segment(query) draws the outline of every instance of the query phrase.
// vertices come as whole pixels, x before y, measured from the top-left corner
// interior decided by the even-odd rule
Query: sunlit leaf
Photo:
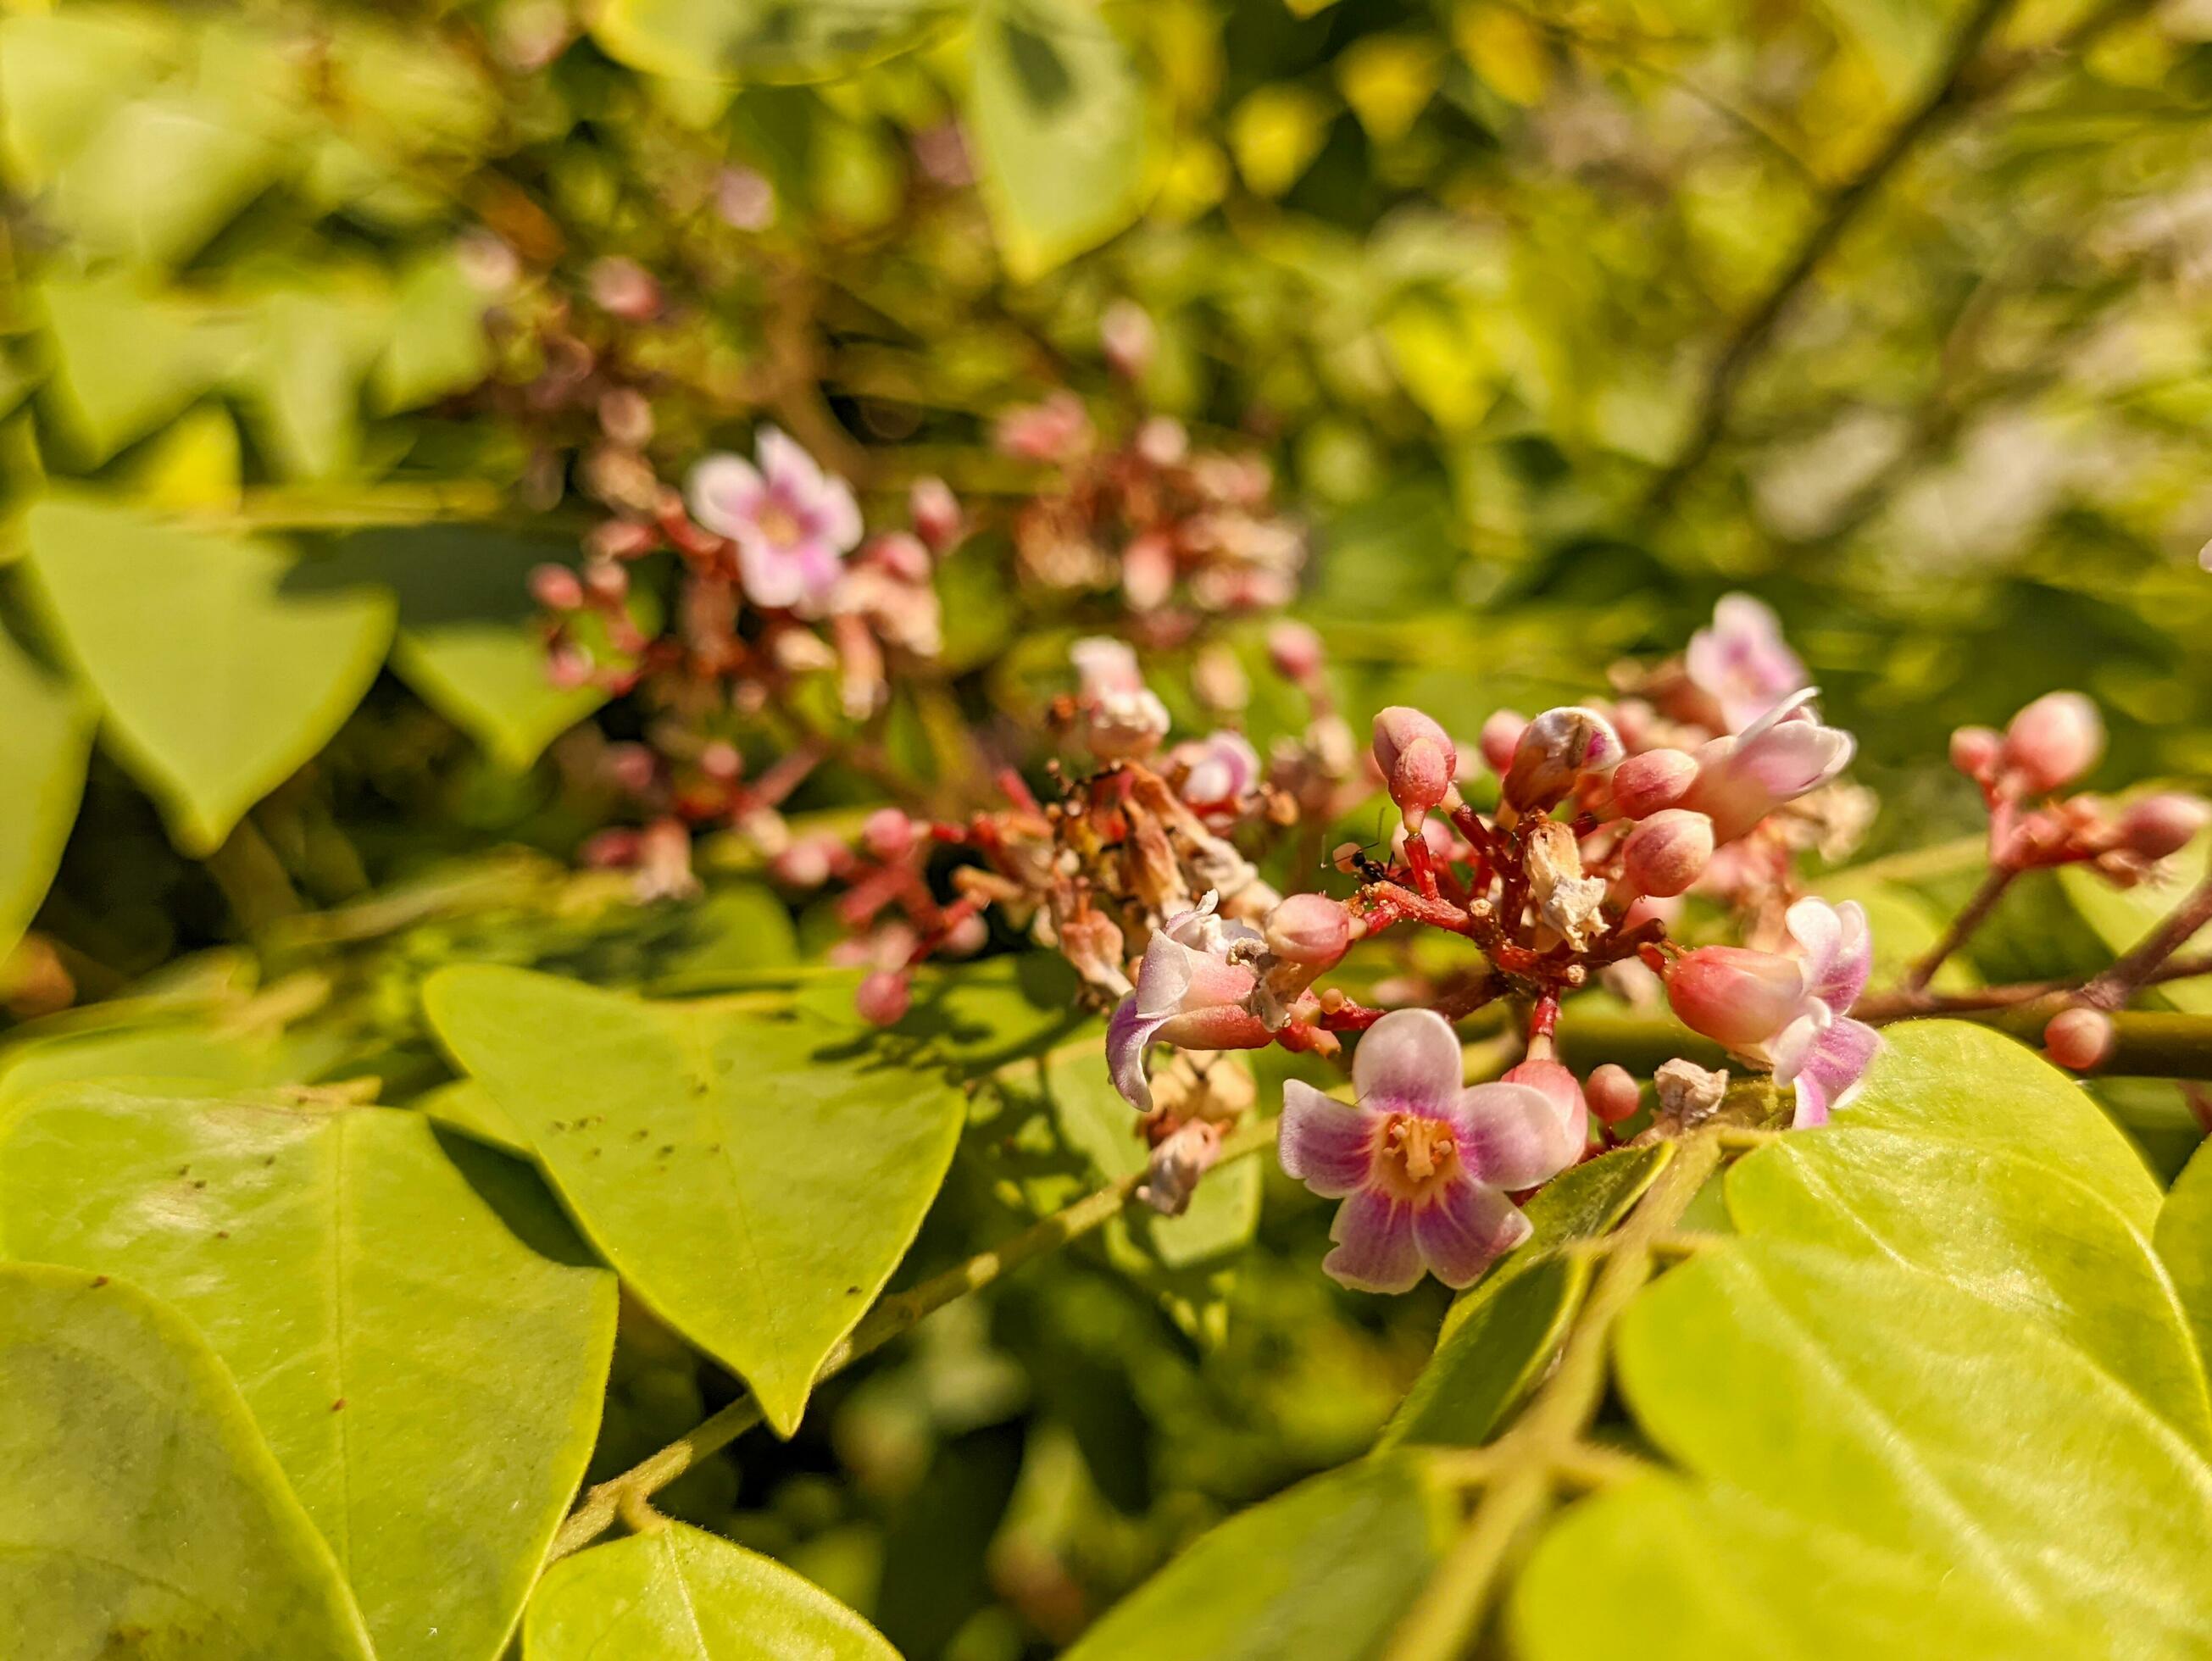
[[[2068,900],[2082,920],[2116,958],[2142,943],[2212,870],[2212,835],[2207,835],[2167,863],[2172,867],[2157,879],[2130,888],[2118,888],[2091,868],[2077,865],[2061,867],[2056,874]],[[2163,983],[2149,991],[2149,999],[2191,1013],[2212,1014],[2212,976]]]
[[[807,82],[827,78],[915,45],[959,9],[956,0],[611,0],[592,15],[592,37],[609,56],[634,68],[678,79],[727,79],[758,82]]]
[[[97,711],[90,696],[34,661],[3,625],[0,627],[0,958],[4,958],[35,914],[56,870],[81,798]]]
[[[2199,1148],[2174,1183],[2160,1213],[2154,1237],[2157,1251],[2167,1268],[2192,1326],[2201,1353],[2212,1357],[2212,1144]]]
[[[629,1286],[677,1329],[746,1378],[772,1425],[787,1435],[796,1426],[823,1359],[858,1320],[903,1255],[944,1176],[962,1118],[961,1098],[931,1070],[896,1062],[882,1045],[798,1013],[779,1017],[725,1003],[653,1003],[525,970],[466,966],[443,970],[426,984],[425,1007],[442,1042],[532,1141],[541,1165],[592,1240]]]
[[[125,1277],[171,1299],[222,1355],[295,1491],[336,1554],[385,1660],[496,1657],[504,1646],[548,1543],[581,1476],[597,1429],[616,1317],[613,1277],[581,1263],[576,1239],[528,1172],[501,1156],[441,1148],[426,1119],[406,1111],[155,1094],[83,1085],[47,1092],[14,1118],[0,1146],[0,1214],[6,1255]]]
[[[980,184],[1008,268],[1018,278],[1030,279],[1126,228],[1141,206],[1147,189],[1144,92],[1127,52],[1096,9],[1081,0],[980,0],[971,35],[967,119],[980,170]]]
[[[531,1599],[524,1629],[525,1661],[603,1661],[622,1656],[681,1661],[897,1661],[897,1652],[861,1617],[799,1575],[769,1558],[678,1522],[646,1534],[591,1548],[554,1565]]]
[[[319,750],[353,708],[375,673],[391,636],[393,610],[387,595],[302,592],[290,583],[291,563],[276,546],[259,539],[184,532],[117,507],[56,498],[39,504],[29,515],[30,566],[66,654],[101,697],[110,743],[161,804],[178,843],[202,854],[219,845],[245,812]]]
[[[0,1265],[0,1608],[6,1610],[9,1648],[25,1658],[115,1655],[120,1644],[147,1656],[221,1656],[228,1661],[370,1661],[369,1640],[325,1544],[300,1506],[223,1365],[185,1317],[130,1285],[64,1267]]]
[[[174,265],[193,253],[276,175],[285,155],[279,146],[230,118],[230,113],[215,100],[161,97],[132,100],[112,113],[63,168],[56,187],[57,209],[64,228],[95,252],[112,253],[143,266]]]

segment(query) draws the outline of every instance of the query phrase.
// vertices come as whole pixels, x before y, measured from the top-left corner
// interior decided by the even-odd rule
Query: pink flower
[[[1766,714],[1789,695],[1807,686],[1805,666],[1784,642],[1776,614],[1762,602],[1741,593],[1724,595],[1716,606],[1712,626],[1694,632],[1685,654],[1684,668],[1689,680],[1717,705],[1729,733],[1739,733]]]
[[[1698,751],[1698,775],[1678,805],[1711,818],[1716,845],[1730,842],[1749,832],[1771,811],[1831,782],[1849,765],[1856,749],[1850,734],[1820,724],[1811,703],[1817,690],[1808,688],[1789,697],[1738,734],[1714,739]]]
[[[1169,762],[1186,770],[1179,792],[1185,802],[1201,812],[1210,809],[1232,807],[1249,795],[1258,784],[1261,771],[1259,756],[1242,733],[1224,728],[1201,739],[1179,744],[1170,752]]]
[[[1546,812],[1590,779],[1606,776],[1624,758],[1625,748],[1610,722],[1600,713],[1577,705],[1548,709],[1529,721],[1519,734],[1500,786],[1504,803],[1522,812]]]
[[[1093,753],[1103,762],[1143,756],[1156,749],[1169,730],[1170,715],[1163,702],[1145,685],[1134,652],[1126,643],[1107,637],[1088,637],[1074,642],[1069,653],[1080,680],[1077,698],[1085,717],[1084,737]]]
[[[1256,1048],[1268,1043],[1273,1034],[1246,1006],[1257,987],[1258,974],[1247,960],[1261,955],[1266,945],[1257,929],[1216,916],[1218,897],[1210,891],[1198,908],[1170,919],[1153,934],[1139,967],[1134,989],[1115,1009],[1109,1021],[1106,1046],[1109,1073],[1118,1092],[1140,1111],[1150,1112],[1152,1099],[1145,1060],[1146,1050],[1155,1041],[1197,1049]]]
[[[994,444],[1002,453],[1024,459],[1050,462],[1066,461],[1090,447],[1093,435],[1088,415],[1081,401],[1072,392],[1060,389],[1040,403],[1015,407],[1000,418],[994,431]]]
[[[1856,1086],[1880,1044],[1875,1029],[1848,1016],[1867,983],[1872,964],[1871,939],[1863,910],[1854,901],[1836,908],[1815,897],[1791,905],[1784,919],[1795,946],[1787,955],[1729,947],[1701,947],[1678,958],[1667,973],[1668,993],[1675,1013],[1687,1025],[1751,1060],[1770,1064],[1776,1081],[1796,1088],[1796,1127],[1821,1125]]]
[[[1582,1150],[1560,1108],[1541,1089],[1503,1082],[1462,1087],[1462,1060],[1457,1036],[1440,1014],[1418,1007],[1385,1014],[1360,1040],[1353,1062],[1356,1104],[1346,1105],[1295,1080],[1287,1084],[1278,1148],[1283,1169],[1322,1196],[1344,1198],[1330,1233],[1337,1246],[1322,1262],[1325,1272],[1354,1289],[1395,1293],[1411,1289],[1428,1270],[1455,1288],[1472,1283],[1496,1258],[1528,1238],[1532,1226],[1508,1195],[1543,1182],[1574,1161]]]
[[[701,526],[737,544],[741,584],[747,597],[762,607],[813,611],[828,599],[837,581],[842,557],[861,540],[862,521],[853,493],[844,480],[825,473],[805,450],[778,429],[769,426],[757,435],[757,466],[732,453],[708,456],[692,471],[689,492],[690,514]]]

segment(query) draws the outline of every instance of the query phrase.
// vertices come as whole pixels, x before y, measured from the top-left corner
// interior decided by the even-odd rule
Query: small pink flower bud
[[[1591,1112],[1607,1125],[1617,1124],[1632,1116],[1641,1105],[1641,1092],[1635,1080],[1626,1069],[1616,1064],[1606,1063],[1593,1070],[1584,1086],[1584,1092]]]
[[[1287,620],[1277,623],[1267,633],[1267,647],[1272,667],[1283,677],[1304,686],[1315,681],[1321,674],[1326,654],[1320,636],[1313,629],[1301,623]]]
[[[612,316],[635,322],[649,321],[659,312],[662,295],[658,281],[639,262],[623,256],[608,256],[595,261],[587,272],[588,290],[594,303]]]
[[[598,417],[602,430],[611,441],[630,450],[642,449],[650,441],[655,429],[652,405],[641,392],[630,386],[612,387],[602,394],[598,404]]]
[[[2178,793],[2162,793],[2137,800],[2124,809],[2116,828],[2120,842],[2129,851],[2147,861],[2161,860],[2186,848],[2212,819],[2212,808],[2199,798]]]
[[[1188,433],[1182,423],[1171,417],[1158,415],[1147,418],[1139,429],[1133,442],[1138,453],[1152,466],[1163,468],[1178,465],[1187,459],[1189,448]]]
[[[914,823],[903,812],[895,807],[884,807],[872,813],[863,824],[860,840],[869,854],[877,860],[890,863],[904,858],[913,849],[916,841]]]
[[[1958,728],[1952,734],[1949,745],[1949,757],[1952,765],[1963,775],[1978,781],[1987,780],[1996,764],[2004,743],[2002,736],[1989,727],[1969,726]]]
[[[2112,1019],[2105,1013],[2087,1007],[2074,1007],[2060,1012],[2047,1024],[2043,1035],[2046,1055],[2057,1065],[2075,1072],[2085,1072],[2098,1067],[2111,1055],[2117,1034]]]
[[[776,195],[771,182],[757,171],[740,165],[724,167],[715,179],[714,199],[716,214],[732,228],[750,232],[763,230],[775,220]]]
[[[654,755],[647,746],[635,743],[619,743],[608,745],[602,764],[608,778],[623,790],[641,794],[651,788],[656,777],[657,765]]]
[[[610,604],[617,603],[626,597],[630,584],[627,567],[612,561],[593,560],[586,565],[584,575],[584,585],[594,599]]]
[[[988,942],[988,927],[981,916],[971,913],[962,917],[947,930],[939,948],[943,955],[960,958],[971,957]]]
[[[2052,792],[2080,778],[2094,765],[2104,746],[2102,718],[2087,697],[2075,692],[2052,692],[2033,701],[2015,715],[2005,731],[2001,764],[2028,792]]]
[[[1501,1074],[1502,1082],[1526,1086],[1538,1090],[1552,1102],[1567,1128],[1572,1145],[1578,1152],[1588,1142],[1589,1110],[1581,1086],[1569,1068],[1557,1061],[1547,1058],[1524,1061]]]
[[[1485,760],[1494,773],[1503,776],[1510,766],[1516,746],[1528,725],[1527,719],[1516,711],[1500,709],[1486,719],[1480,731],[1479,746]]]
[[[932,475],[917,479],[910,490],[908,511],[915,532],[933,553],[943,554],[959,540],[963,529],[963,516],[958,501],[945,481]]]
[[[1622,817],[1639,820],[1674,806],[1686,795],[1699,771],[1697,757],[1680,750],[1661,748],[1628,757],[1619,764],[1611,776],[1611,806]]]
[[[1452,789],[1457,763],[1456,753],[1449,737],[1432,718],[1407,706],[1392,706],[1378,713],[1373,721],[1373,753],[1393,800],[1401,809],[1407,829],[1417,829],[1423,817],[1443,800]]]
[[[1705,814],[1669,807],[1644,818],[1629,835],[1623,847],[1624,873],[1628,882],[1638,892],[1667,898],[1685,892],[1702,874],[1715,848],[1711,822]]]
[[[1608,722],[1593,710],[1570,706],[1547,710],[1530,721],[1520,736],[1504,778],[1502,794],[1505,802],[1522,812],[1544,812],[1563,800],[1587,774],[1607,771],[1622,758],[1623,746]]]
[[[1322,894],[1295,894],[1280,902],[1266,918],[1263,931],[1267,946],[1275,956],[1318,970],[1330,967],[1341,959],[1351,943],[1350,923],[1343,905]]]
[[[861,551],[861,559],[878,566],[899,580],[914,584],[926,583],[929,578],[933,563],[927,547],[917,535],[903,532],[888,532],[870,538]]]
[[[832,875],[835,855],[842,851],[828,838],[810,836],[793,842],[770,861],[769,873],[776,881],[794,889],[809,890],[821,886]]]
[[[547,670],[549,680],[556,688],[569,690],[580,687],[589,683],[593,672],[593,663],[590,654],[572,643],[563,642],[555,646],[549,654]]]
[[[1687,1026],[1732,1050],[1750,1050],[1774,1037],[1796,1017],[1803,997],[1803,977],[1798,964],[1789,958],[1746,948],[1717,946],[1697,948],[1677,959],[1666,970],[1667,990],[1674,1012]]]
[[[1141,612],[1158,610],[1171,598],[1177,572],[1172,548],[1165,535],[1148,531],[1131,539],[1121,551],[1121,580],[1124,594],[1132,608]]]
[[[911,1004],[911,985],[907,975],[899,970],[880,970],[868,975],[860,983],[855,993],[855,1007],[864,1019],[878,1026],[892,1026],[906,1014]]]
[[[1123,378],[1133,380],[1141,377],[1152,361],[1157,344],[1157,332],[1150,314],[1138,303],[1125,299],[1115,301],[1106,308],[1101,319],[1101,343],[1109,364]]]
[[[549,562],[532,568],[527,579],[529,590],[536,602],[551,611],[572,611],[583,605],[583,586],[575,573],[568,567]]]
[[[737,747],[726,740],[718,739],[708,742],[699,753],[700,770],[708,777],[722,783],[733,783],[743,775],[743,757]]]

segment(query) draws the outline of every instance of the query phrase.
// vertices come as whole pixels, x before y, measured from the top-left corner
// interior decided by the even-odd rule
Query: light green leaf
[[[1229,1520],[1203,1536],[1091,1628],[1066,1655],[1066,1661],[1358,1661],[1373,1655],[1431,1572],[1443,1519],[1416,1467],[1401,1458],[1371,1459],[1313,1480]]]
[[[5,958],[33,917],[54,876],[82,794],[98,707],[88,693],[43,668],[2,624],[0,629],[0,961]]]
[[[2154,1242],[2190,1318],[2201,1354],[2212,1358],[2212,1143],[2198,1148],[2176,1179],[2158,1216]]]
[[[215,1348],[351,1585],[383,1661],[489,1661],[500,1653],[589,1457],[611,1352],[617,1300],[612,1276],[579,1263],[580,1246],[527,1171],[500,1155],[441,1147],[427,1119],[405,1110],[289,1105],[278,1099],[164,1096],[85,1085],[53,1089],[20,1110],[0,1141],[0,1209],[6,1255],[125,1277],[170,1299]],[[516,1233],[567,1258],[553,1262]]]
[[[1443,1338],[1383,1433],[1380,1446],[1405,1443],[1477,1445],[1488,1440],[1546,1371],[1565,1339],[1588,1289],[1591,1269],[1587,1257],[1554,1254],[1542,1256],[1497,1281]]]
[[[733,80],[757,83],[802,82],[828,79],[914,46],[960,9],[959,0],[608,0],[592,17],[592,37],[607,55],[635,69],[678,80]]]
[[[1148,191],[1146,122],[1142,86],[1127,52],[1095,7],[1081,0],[981,0],[972,29],[966,116],[980,170],[980,186],[1008,269],[1018,280],[1030,280],[1126,228],[1142,207]]]
[[[387,343],[373,371],[370,385],[376,408],[385,413],[412,409],[477,385],[489,367],[490,349],[483,322],[489,298],[469,279],[455,256],[442,253],[415,262],[398,279]]]
[[[264,137],[240,126],[223,106],[215,100],[162,96],[126,102],[100,125],[62,170],[56,185],[55,210],[61,227],[93,252],[112,254],[139,265],[175,265],[195,252],[279,173],[285,151]]]
[[[126,445],[180,413],[207,389],[233,370],[250,344],[250,337],[233,321],[212,319],[180,302],[143,290],[128,274],[118,273],[83,282],[50,280],[40,290],[56,366],[46,397],[63,432],[89,465],[105,461]]]
[[[252,351],[239,364],[234,379],[246,399],[261,445],[287,478],[311,480],[327,479],[351,470],[359,449],[361,385],[388,337],[391,297],[380,283],[365,280],[307,289],[280,289],[262,298],[255,310],[257,337]]]
[[[120,103],[154,78],[171,43],[157,19],[148,14],[85,7],[51,14],[16,11],[0,21],[0,143],[5,145],[7,167],[16,183],[42,189]]]
[[[2056,873],[2066,897],[2078,915],[2114,957],[2123,954],[2146,939],[2212,869],[2212,834],[2207,834],[2169,862],[2172,867],[2160,880],[2144,882],[2127,890],[2116,887],[2087,866],[2062,866]],[[2190,1013],[2212,1013],[2212,977],[2197,977],[2160,984],[2148,994],[2154,1001]]]
[[[1729,1210],[1743,1233],[1820,1246],[1924,1270],[1985,1302],[2039,1319],[2163,1416],[2200,1449],[2212,1449],[2212,1398],[2175,1289],[2146,1238],[2098,1194],[2061,1173],[2062,1149],[2045,1145],[2014,1153],[1992,1135],[1990,1146],[1964,1158],[1959,1147],[1926,1137],[1873,1129],[1835,1128],[1788,1136],[1737,1164],[1726,1180]],[[2005,1104],[1993,1097],[1988,1111],[2001,1125]]]
[[[861,1617],[788,1568],[709,1533],[676,1522],[653,1531],[586,1550],[552,1566],[531,1600],[524,1629],[525,1661],[614,1661],[622,1657],[683,1661],[898,1661],[897,1652]]]
[[[535,1153],[526,1138],[481,1083],[470,1077],[447,1082],[407,1104],[435,1122],[524,1159],[535,1159]]]
[[[278,546],[261,540],[180,531],[121,508],[51,498],[28,514],[29,565],[66,654],[102,698],[113,747],[160,802],[179,847],[201,855],[218,846],[250,806],[312,757],[339,727],[374,678],[391,636],[393,608],[388,595],[314,593],[291,585],[291,563]]]
[[[881,1290],[913,1238],[947,1168],[962,1117],[962,1098],[930,1071],[890,1059],[883,1045],[795,1013],[781,1019],[723,1002],[654,1003],[525,970],[466,965],[441,970],[425,985],[424,1007],[441,1040],[532,1141],[542,1166],[596,1245],[638,1295],[686,1336],[744,1377],[781,1434],[794,1429],[823,1360]]]
[[[1911,1133],[1982,1149],[2005,1148],[2039,1159],[2108,1201],[2135,1230],[2147,1236],[2154,1226],[2160,1196],[2140,1156],[2079,1083],[2015,1040],[1987,1027],[1966,1022],[1929,1020],[1891,1025],[1859,1094],[1836,1112],[1832,1123]]]
[[[63,1267],[0,1265],[0,1609],[6,1610],[9,1652],[28,1657],[222,1657],[226,1661],[370,1661],[369,1640],[325,1545],[294,1496],[223,1366],[183,1317],[132,1287]]]
[[[337,589],[363,582],[386,586],[397,594],[399,623],[392,666],[424,700],[478,741],[501,765],[518,771],[531,766],[551,739],[605,703],[605,692],[592,687],[559,689],[550,683],[538,609],[527,587],[528,572],[539,563],[574,563],[574,542],[448,525],[363,531],[337,544],[331,561],[302,566],[298,581]],[[649,633],[654,618],[640,619]]]
[[[1723,1495],[1851,1542],[1851,1555],[1897,1560],[1887,1602],[1854,1613],[1838,1606],[1867,1587],[1804,1573],[1799,1609],[1768,1610],[1781,1625],[1747,1647],[1742,1599],[1726,1599],[1713,1628],[1670,1634],[1671,1652],[1794,1654],[1828,1654],[1808,1636],[1846,1620],[1911,1629],[1953,1597],[1966,1612],[1961,1641],[1985,1642],[1988,1621],[2008,1607],[2045,1635],[2019,1653],[2101,1657],[2197,1654],[2212,1647],[2212,1469],[2134,1393],[2042,1323],[1909,1269],[1765,1240],[1718,1246],[1646,1290],[1624,1317],[1616,1345],[1622,1390],[1647,1436]],[[1725,1588],[1739,1572],[1728,1554],[1699,1550],[1696,1573]],[[1524,1633],[1573,1618],[1555,1603],[1523,1625]],[[1932,1645],[1870,1652],[1949,1654],[1949,1645]]]
[[[350,1039],[326,1025],[286,1031],[264,1026],[234,1031],[206,1019],[140,1019],[89,1030],[33,1033],[0,1051],[0,1107],[25,1100],[58,1083],[154,1078],[179,1086],[204,1086],[204,1093],[216,1094],[230,1089],[311,1083],[324,1077],[349,1053]]]

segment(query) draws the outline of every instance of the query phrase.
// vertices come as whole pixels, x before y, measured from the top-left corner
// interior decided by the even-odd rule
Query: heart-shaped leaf
[[[29,1657],[204,1656],[234,1661],[370,1661],[369,1640],[325,1544],[300,1506],[223,1365],[183,1317],[127,1283],[56,1266],[0,1265],[0,1603],[9,1654]]]
[[[286,583],[292,563],[278,547],[261,540],[185,532],[113,506],[55,498],[38,504],[27,516],[31,570],[66,653],[106,705],[109,738],[119,755],[161,802],[178,843],[189,853],[211,852],[254,803],[313,756],[336,731],[373,679],[392,636],[391,597],[371,592],[299,593]]]
[[[2191,1323],[2201,1354],[2212,1357],[2212,1144],[2206,1144],[2193,1155],[2174,1183],[2160,1213],[2154,1236],[2155,1248],[2167,1269]]]
[[[54,876],[82,796],[98,707],[82,688],[73,686],[37,664],[3,626],[0,628],[0,958],[4,958],[35,914]]]
[[[441,1041],[532,1141],[541,1165],[595,1244],[637,1293],[686,1336],[744,1377],[781,1434],[794,1429],[823,1360],[879,1293],[915,1236],[946,1171],[962,1119],[962,1098],[937,1073],[889,1058],[883,1044],[797,1012],[777,1017],[732,1002],[655,1003],[529,971],[483,965],[442,970],[425,985],[424,1007]]]
[[[582,1248],[528,1171],[498,1154],[440,1145],[428,1120],[410,1111],[152,1095],[81,1084],[53,1088],[20,1111],[0,1141],[0,1239],[6,1255],[126,1277],[170,1299],[222,1355],[283,1469],[349,1579],[383,1661],[490,1661],[502,1648],[592,1451],[611,1348],[617,1299],[611,1275],[577,1263]]]
[[[1403,1456],[1368,1461],[1316,1478],[1212,1530],[1097,1623],[1066,1654],[1066,1661],[1356,1661],[1374,1655],[1434,1567],[1443,1518],[1437,1499]]]
[[[898,1661],[897,1652],[866,1621],[804,1579],[774,1561],[695,1528],[673,1522],[652,1531],[582,1552],[554,1565],[532,1597],[524,1628],[525,1661],[602,1661],[625,1655],[662,1661]]]

